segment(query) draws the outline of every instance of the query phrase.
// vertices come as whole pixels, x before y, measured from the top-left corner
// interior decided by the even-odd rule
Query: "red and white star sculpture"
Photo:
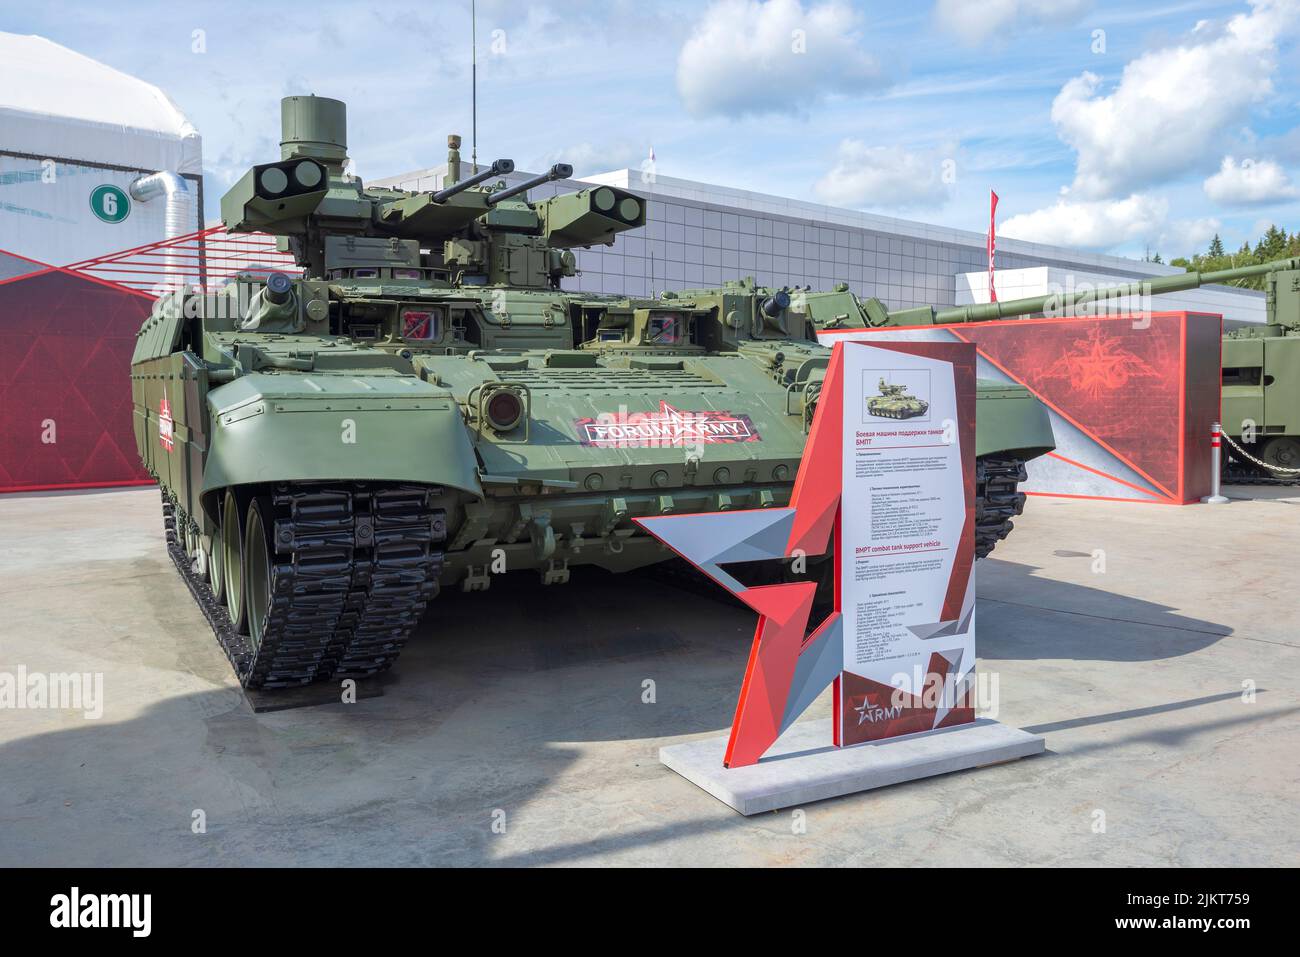
[[[724,760],[728,768],[753,764],[839,674],[843,663],[841,615],[836,610],[805,638],[817,585],[809,581],[747,587],[721,568],[726,563],[826,555],[836,528],[841,485],[842,402],[840,349],[836,350],[831,360],[789,507],[642,518],[635,521],[759,614],[758,622]]]
[[[836,694],[836,745],[931,729],[974,720],[968,688],[973,661],[962,662],[962,652],[939,649],[929,656],[925,687],[961,678],[956,702],[931,701],[931,694],[895,695],[896,689],[843,670],[845,661],[838,544],[844,433],[843,349],[875,348],[926,355],[953,362],[970,398],[970,414],[961,427],[963,448],[974,449],[974,350],[966,345],[898,343],[864,346],[859,343],[839,343],[834,348],[805,450],[788,507],[641,518],[637,523],[759,614],[724,759],[726,767],[751,766],[828,686],[843,676],[843,698],[854,712],[844,724],[844,704]],[[825,555],[833,554],[835,591],[834,612],[808,630],[817,585],[813,580],[748,587],[723,569],[730,563]],[[974,607],[973,566],[974,489],[972,456],[965,469],[965,520],[939,622],[922,626],[935,637],[963,629]],[[874,725],[870,733],[850,727],[853,723]]]

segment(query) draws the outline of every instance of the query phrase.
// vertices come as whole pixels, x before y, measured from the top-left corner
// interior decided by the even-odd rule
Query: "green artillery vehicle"
[[[549,584],[566,583],[574,566],[588,564],[619,572],[665,563],[673,556],[632,522],[640,516],[787,505],[831,352],[786,290],[759,290],[750,282],[641,299],[563,291],[560,280],[577,272],[573,248],[603,243],[646,222],[645,202],[630,192],[599,185],[529,203],[527,189],[572,175],[563,164],[522,183],[507,185],[508,159],[462,177],[458,137],[451,140],[444,188],[424,193],[369,187],[346,173],[345,104],[304,95],[282,101],[282,159],[254,166],[221,200],[228,230],[274,234],[302,267],[302,275],[246,276],[215,291],[179,290],[160,298],[139,333],[131,371],[136,437],[141,458],[162,488],[170,553],[246,687],[280,687],[377,673],[390,666],[440,587],[487,590],[495,573],[532,568]],[[1047,411],[1020,387],[981,382],[978,404],[978,552],[987,555],[1023,505],[1023,462],[1054,447]]]
[[[1268,323],[1263,327],[1239,329],[1225,335],[1222,345],[1222,421],[1227,435],[1243,450],[1223,457],[1226,478],[1231,481],[1295,482],[1300,474],[1300,427],[1300,258],[1211,272],[1170,275],[1114,287],[941,309],[927,306],[891,311],[876,299],[860,299],[842,282],[828,292],[800,291],[796,293],[816,329],[923,326],[986,321],[1042,314],[1065,315],[1096,303],[1136,296],[1154,296],[1261,275],[1267,276]],[[981,380],[981,390],[995,385]]]
[[[1229,271],[1232,278],[1265,275],[1267,322],[1264,326],[1240,328],[1226,334],[1222,343],[1222,395],[1221,420],[1226,433],[1232,440],[1223,458],[1226,482],[1294,483],[1300,479],[1300,259],[1292,259]]]
[[[907,393],[905,386],[898,384],[889,384],[882,376],[878,385],[879,395],[867,399],[867,412],[873,416],[900,419],[906,419],[923,415],[929,410],[929,403]]]

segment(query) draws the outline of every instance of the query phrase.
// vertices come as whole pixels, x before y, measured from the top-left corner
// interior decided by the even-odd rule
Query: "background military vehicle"
[[[449,174],[442,190],[416,193],[367,186],[346,172],[345,107],[339,100],[291,96],[282,102],[282,159],[253,167],[221,200],[227,229],[275,234],[303,268],[303,276],[246,277],[214,292],[180,290],[160,298],[140,331],[131,367],[136,435],[142,460],[162,486],[171,552],[246,687],[277,687],[375,673],[389,667],[440,585],[485,590],[495,572],[532,568],[549,584],[567,582],[573,564],[624,571],[663,562],[672,555],[631,521],[647,515],[776,506],[787,504],[830,354],[786,290],[757,290],[751,281],[639,300],[562,291],[560,281],[576,272],[572,247],[603,243],[645,222],[645,202],[631,193],[602,185],[528,203],[527,188],[572,174],[563,164],[523,183],[506,186],[507,159],[463,179],[456,137],[450,139]],[[986,554],[1022,507],[1023,460],[1053,447],[1046,411],[1021,388],[980,387],[978,553]]]
[[[799,291],[797,297],[803,300],[815,326],[821,329],[936,325],[996,320],[1041,314],[1066,315],[1093,304],[1133,296],[1154,296],[1257,276],[1266,276],[1268,324],[1238,329],[1226,334],[1222,343],[1222,397],[1221,420],[1226,433],[1239,447],[1223,458],[1229,481],[1298,481],[1300,465],[1300,259],[1288,259],[1230,269],[1166,276],[1114,287],[939,309],[927,307],[890,311],[875,299],[858,299],[843,282],[828,292]]]
[[[874,416],[902,419],[911,418],[925,414],[929,407],[929,403],[907,393],[905,385],[888,383],[881,377],[878,387],[879,395],[867,399],[867,412]]]
[[[1291,259],[1229,271],[1238,277],[1263,274],[1265,281],[1267,324],[1240,328],[1226,334],[1222,343],[1222,425],[1236,447],[1230,443],[1224,459],[1226,481],[1300,483],[1300,259]]]

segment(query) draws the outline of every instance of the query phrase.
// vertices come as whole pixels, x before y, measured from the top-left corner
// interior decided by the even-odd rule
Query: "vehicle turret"
[[[438,191],[411,191],[367,186],[348,170],[345,105],[340,101],[312,95],[283,98],[281,160],[252,167],[222,198],[222,219],[229,232],[259,231],[280,237],[280,248],[290,251],[309,276],[330,277],[344,270],[393,268],[390,256],[368,263],[356,255],[356,249],[384,250],[383,244],[354,242],[359,239],[412,241],[420,259],[410,267],[424,269],[454,284],[557,288],[560,278],[576,274],[573,247],[612,243],[616,234],[645,225],[645,202],[629,192],[603,185],[529,202],[528,190],[573,176],[571,166],[558,162],[544,173],[511,185],[502,178],[516,171],[512,159],[499,159],[462,180],[459,136],[449,136],[448,175]],[[346,247],[354,253],[342,260],[336,255]]]
[[[1269,263],[1265,278],[1266,308],[1266,323],[1261,325],[1251,325],[1235,329],[1229,335],[1233,338],[1267,338],[1300,336],[1300,258]]]

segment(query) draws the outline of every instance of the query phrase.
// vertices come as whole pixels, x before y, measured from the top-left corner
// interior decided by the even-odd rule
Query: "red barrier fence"
[[[217,227],[60,267],[51,266],[0,250],[0,492],[148,484],[151,480],[140,466],[133,438],[129,371],[136,335],[156,295],[165,288],[181,285],[214,289],[239,273],[298,272],[291,256],[276,249],[274,238],[260,234],[232,235]]]
[[[159,287],[199,286],[207,290],[214,289],[240,273],[263,275],[274,270],[294,274],[301,272],[289,253],[277,250],[274,237],[259,233],[233,234],[218,226],[175,238],[113,253],[72,264],[64,268],[155,295],[163,290]]]

